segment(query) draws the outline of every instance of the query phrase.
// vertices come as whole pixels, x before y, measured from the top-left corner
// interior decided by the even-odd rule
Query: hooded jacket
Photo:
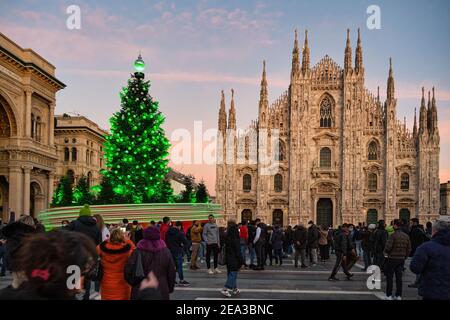
[[[283,242],[284,238],[283,236],[283,232],[281,228],[278,228],[273,231],[271,239],[272,247],[275,250],[279,250],[283,248]]]
[[[169,294],[173,292],[175,284],[176,271],[174,262],[171,253],[162,240],[153,240],[145,239],[145,231],[144,233],[144,239],[139,242],[136,249],[129,258],[125,266],[125,278],[131,278],[128,276],[134,272],[133,267],[136,263],[139,254],[141,253],[143,270],[146,275],[151,271],[153,271],[159,283],[159,287],[158,288],[162,299],[167,300],[170,298]],[[134,300],[140,299],[139,290],[140,284],[132,285],[131,299]]]
[[[225,242],[225,256],[227,268],[228,271],[239,271],[240,267],[244,264],[244,260],[241,254],[239,233],[237,225],[235,225],[230,227],[227,231],[224,242]]]
[[[95,245],[101,244],[102,238],[102,234],[97,226],[96,221],[93,217],[89,216],[81,216],[74,220],[68,225],[66,229],[72,231],[79,232],[84,234],[94,241]]]
[[[124,280],[124,267],[129,257],[135,248],[135,246],[131,240],[127,240],[125,243],[119,244],[113,244],[108,240],[101,243],[97,248],[98,255],[100,256],[103,270],[103,276],[101,282],[101,294],[102,300],[130,300],[131,286]]]
[[[298,226],[294,232],[293,236],[294,244],[295,248],[299,250],[304,249],[306,249],[307,241],[307,229],[303,226]]]
[[[446,229],[438,232],[432,237],[431,241],[426,242],[417,248],[410,264],[410,270],[414,273],[420,275],[419,280],[419,295],[426,299],[441,300],[450,300],[450,229]]]
[[[175,227],[172,227],[167,231],[166,236],[166,242],[167,246],[172,254],[173,255],[178,255],[184,253],[183,249],[188,246],[188,243],[185,235],[184,232]]]

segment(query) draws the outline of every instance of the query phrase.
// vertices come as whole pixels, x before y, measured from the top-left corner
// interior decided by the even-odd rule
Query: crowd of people
[[[79,212],[79,217],[73,221],[63,220],[59,229],[47,232],[40,222],[26,215],[13,222],[0,226],[0,276],[5,276],[8,270],[12,275],[12,284],[0,291],[0,299],[82,299],[125,300],[168,299],[176,286],[189,286],[183,271],[183,264],[187,263],[191,271],[199,271],[206,261],[206,273],[211,276],[222,272],[218,265],[225,266],[227,279],[221,292],[226,298],[240,294],[237,284],[238,272],[245,269],[264,270],[267,265],[281,267],[286,259],[293,260],[295,269],[313,267],[330,259],[330,253],[337,256],[328,281],[338,281],[337,274],[341,267],[348,281],[353,277],[351,270],[359,259],[364,262],[364,272],[370,265],[377,265],[386,278],[386,300],[402,300],[402,281],[406,259],[411,256],[410,269],[417,277],[408,287],[417,288],[419,295],[426,299],[450,299],[450,231],[448,223],[444,221],[428,222],[425,227],[415,218],[408,221],[394,220],[388,227],[382,219],[376,224],[343,224],[335,229],[330,226],[318,226],[312,221],[294,226],[267,225],[260,219],[238,223],[234,220],[227,221],[226,227],[219,227],[213,215],[208,216],[208,222],[194,221],[185,231],[180,221],[172,222],[169,216],[158,222],[152,221],[145,228],[137,221],[130,222],[126,219],[117,224],[106,224],[100,214],[92,215],[89,205],[85,205]],[[74,287],[67,286],[68,269],[77,265],[80,269],[79,285]],[[393,289],[395,276],[395,294]]]

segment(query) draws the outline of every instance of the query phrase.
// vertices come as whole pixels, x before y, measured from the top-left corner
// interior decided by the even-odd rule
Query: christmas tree
[[[150,200],[149,202],[156,203],[173,203],[174,201],[173,190],[169,181],[168,180],[164,180],[161,185],[161,186]]]
[[[180,201],[182,203],[194,203],[196,202],[193,182],[193,178],[189,177],[185,177],[184,182],[185,188],[186,189],[181,192],[181,196]]]
[[[69,206],[73,205],[72,204],[73,197],[72,190],[72,177],[66,175],[62,177],[61,178],[55,191],[53,195],[52,203],[52,207]]]
[[[115,197],[112,184],[110,182],[107,176],[103,175],[99,188],[100,189],[96,202],[98,204],[110,204],[115,203]],[[105,174],[104,171],[103,174]]]
[[[79,179],[76,187],[73,193],[74,204],[78,205],[91,204],[93,203],[93,197],[91,193],[90,194],[89,185],[86,176],[82,175]]]
[[[169,142],[162,127],[165,119],[158,108],[158,103],[149,94],[150,83],[144,79],[145,64],[140,55],[135,62],[136,71],[128,81],[128,86],[123,88],[120,93],[121,105],[121,110],[113,115],[110,120],[111,128],[111,133],[106,139],[105,150],[108,170],[105,174],[113,187],[114,193],[132,203],[139,203],[148,202],[155,198],[161,187],[167,172]]]
[[[209,203],[209,195],[205,184],[203,180],[198,184],[198,185],[196,193],[196,202],[199,203]]]

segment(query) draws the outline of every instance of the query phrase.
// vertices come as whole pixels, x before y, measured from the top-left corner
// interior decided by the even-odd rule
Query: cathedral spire
[[[231,89],[232,96],[231,100],[231,104],[229,112],[228,123],[228,129],[236,129],[236,113],[234,101],[234,89]]]
[[[263,61],[263,69],[261,83],[261,89],[260,93],[261,97],[263,96],[267,96],[267,87],[266,70],[266,63],[264,59]]]
[[[432,117],[431,104],[431,95],[430,91],[428,91],[428,95],[427,112],[427,118],[428,124],[427,122],[428,130],[431,133],[433,129]]]
[[[433,133],[438,131],[437,118],[438,117],[437,113],[437,109],[435,97],[435,90],[433,86],[432,91],[432,100],[431,105],[432,121],[432,125]]]
[[[296,77],[299,76],[300,72],[300,59],[299,55],[298,38],[297,29],[295,29],[295,33],[294,46],[292,56],[292,61],[291,76],[291,80]]]
[[[425,104],[425,94],[424,87],[422,87],[422,95],[420,111],[419,116],[419,133],[422,134],[428,132],[427,122],[428,122],[427,116],[427,112]]]
[[[309,69],[310,67],[310,51],[308,43],[308,30],[305,30],[305,38],[302,55],[302,72],[304,76]]]
[[[416,137],[417,135],[417,111],[415,107],[414,113],[414,117],[413,132],[413,136]]]
[[[389,61],[390,62],[389,75],[387,83],[387,100],[390,101],[394,99],[395,91],[393,74],[392,65],[392,58],[390,58]]]
[[[360,30],[358,27],[358,35],[357,46],[355,56],[355,70],[357,74],[360,74],[363,70],[362,53],[361,38],[360,34]]]
[[[266,76],[266,72],[265,65],[266,67],[265,60],[263,62],[263,69],[261,83],[260,95],[259,108],[259,126],[261,127],[265,127],[267,122],[268,114],[268,88]]]
[[[227,116],[225,108],[225,99],[224,92],[222,89],[221,94],[221,99],[219,112],[218,129],[223,133],[227,132],[226,131],[227,125]]]
[[[352,70],[352,50],[350,44],[350,31],[351,30],[347,29],[347,36],[345,52],[344,63],[344,70],[345,74]]]

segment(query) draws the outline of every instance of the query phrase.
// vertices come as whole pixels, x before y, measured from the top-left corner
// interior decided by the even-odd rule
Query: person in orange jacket
[[[135,249],[134,243],[118,228],[112,231],[109,239],[97,246],[97,250],[98,254],[101,259],[101,263],[103,270],[103,276],[100,285],[100,291],[102,300],[129,300],[131,293],[131,286],[124,280],[124,271],[125,265],[130,255]]]

